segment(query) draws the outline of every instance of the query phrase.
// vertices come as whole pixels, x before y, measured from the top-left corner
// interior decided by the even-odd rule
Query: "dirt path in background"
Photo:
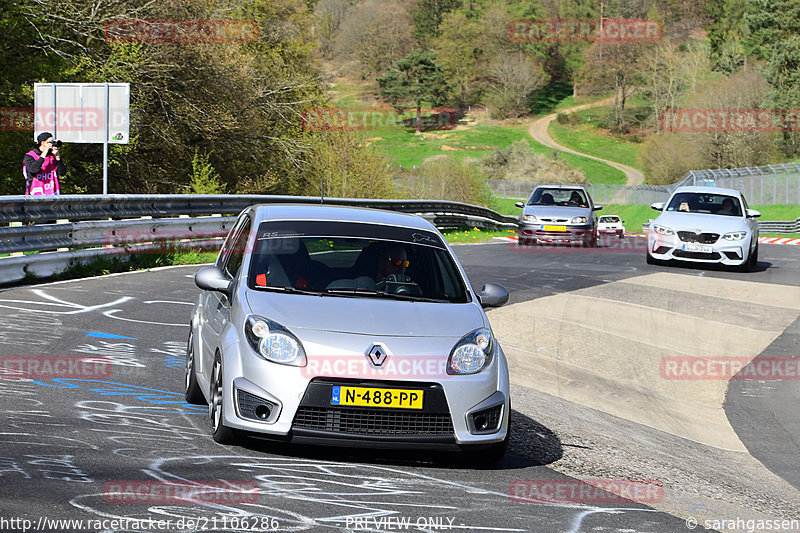
[[[643,183],[644,177],[642,172],[632,167],[619,163],[587,154],[584,154],[563,146],[559,144],[549,136],[548,129],[551,122],[556,119],[558,113],[553,113],[532,121],[529,130],[529,134],[538,142],[546,146],[569,153],[601,162],[607,164],[624,172],[626,176],[626,185],[638,185]],[[596,102],[570,107],[559,112],[568,113],[582,110],[587,108],[601,106],[614,101],[612,96]]]

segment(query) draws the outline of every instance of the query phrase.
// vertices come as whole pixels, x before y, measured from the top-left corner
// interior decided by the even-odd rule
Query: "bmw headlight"
[[[453,349],[448,360],[447,373],[451,375],[464,374],[474,374],[479,372],[488,366],[491,361],[492,354],[494,347],[494,340],[491,331],[486,328],[480,328],[469,333],[460,339]]]
[[[266,360],[280,364],[302,367],[306,366],[306,356],[301,343],[294,335],[281,325],[275,322],[256,315],[251,315],[245,322],[245,332],[248,342],[253,350]]]
[[[538,222],[537,221],[537,217],[533,215],[524,215],[522,218],[523,222],[532,223]]]
[[[653,227],[654,231],[658,234],[667,236],[676,234],[674,233],[676,232],[672,229],[664,226],[657,225],[653,225]]]
[[[724,239],[730,241],[735,241],[744,239],[747,235],[747,232],[741,231],[739,232],[732,232],[728,233],[723,236]]]
[[[578,216],[580,217],[573,217],[575,218],[571,219],[571,223],[574,224],[586,223],[587,221],[587,217],[582,217]]]

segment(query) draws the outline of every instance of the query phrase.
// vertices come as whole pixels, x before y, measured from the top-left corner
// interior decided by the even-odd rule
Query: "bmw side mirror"
[[[761,216],[761,212],[751,209],[746,209],[746,214],[748,218],[756,218]]]
[[[602,205],[593,205],[593,211],[598,211],[603,209]]]
[[[492,307],[499,307],[504,305],[509,300],[509,292],[501,285],[493,283],[488,283],[483,286],[481,293],[478,296],[479,302],[483,308]]]
[[[659,202],[651,204],[651,208],[658,211],[662,211],[664,207],[664,203],[662,202]]]
[[[230,298],[232,281],[226,277],[219,267],[215,266],[207,266],[199,269],[195,276],[195,283],[200,289],[221,292]]]
[[[516,201],[515,206],[519,208],[524,208],[524,203],[522,202],[517,202]]]

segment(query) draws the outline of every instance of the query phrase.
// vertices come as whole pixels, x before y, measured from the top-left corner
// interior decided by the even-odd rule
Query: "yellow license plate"
[[[384,408],[396,408],[423,409],[423,390],[371,388],[364,387],[332,386],[331,405],[379,407]]]
[[[564,232],[567,230],[566,226],[562,225],[544,225],[542,229],[545,231]]]

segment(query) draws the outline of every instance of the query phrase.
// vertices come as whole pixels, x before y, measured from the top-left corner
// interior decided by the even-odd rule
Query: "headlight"
[[[743,232],[731,232],[724,235],[723,238],[726,240],[733,241],[740,240],[744,239],[747,235],[747,232],[741,231]]]
[[[451,375],[458,374],[474,374],[479,372],[489,365],[494,347],[493,346],[494,342],[491,331],[485,328],[481,328],[471,332],[460,339],[451,352],[448,362],[447,369],[447,373]]]
[[[572,224],[586,223],[587,222],[587,218],[585,217],[574,217],[571,221]]]
[[[658,225],[653,225],[653,228],[655,232],[661,235],[673,235],[676,233],[670,228]]]
[[[306,366],[306,356],[303,348],[299,340],[283,326],[273,321],[252,314],[247,320],[244,327],[247,340],[254,351],[263,358],[275,363],[293,366]]]
[[[534,223],[537,221],[537,217],[533,215],[524,215],[522,218],[523,222],[527,222]]]

